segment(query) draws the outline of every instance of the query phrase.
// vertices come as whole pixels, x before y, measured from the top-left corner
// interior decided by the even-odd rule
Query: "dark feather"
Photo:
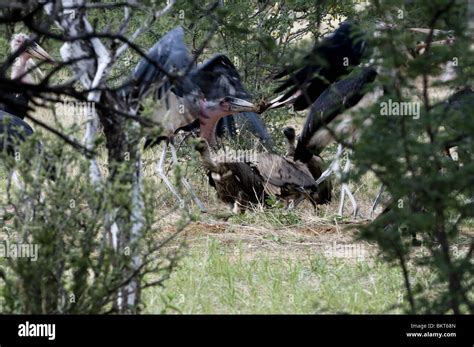
[[[227,96],[232,96],[246,100],[251,101],[251,96],[242,84],[240,76],[234,65],[226,55],[218,54],[194,70],[192,74],[191,78],[200,88],[204,95],[208,99],[218,99]],[[236,122],[241,124],[242,127],[246,127],[256,135],[267,149],[271,150],[273,147],[273,141],[264,124],[258,115],[253,112],[244,112],[234,116],[228,116],[224,118],[230,119],[234,118]],[[232,127],[233,123],[229,120],[221,124],[222,131],[222,124],[226,126],[229,134],[235,133]]]
[[[371,68],[365,68],[355,77],[350,77],[335,83],[325,90],[319,97],[312,106],[308,114],[296,148],[295,159],[300,161],[307,162],[311,159],[314,153],[318,154],[318,149],[310,148],[309,145],[311,138],[315,135],[317,131],[323,128],[336,118],[341,113],[357,104],[365,94],[365,86],[376,78],[376,71]]]
[[[8,155],[13,156],[18,152],[19,146],[29,138],[34,132],[30,125],[20,118],[0,110],[0,150],[6,152]],[[46,153],[43,153],[43,147],[41,143],[38,143],[37,150],[39,155],[42,155],[44,162],[46,173],[51,180],[54,180],[56,176],[56,170],[54,164],[54,159]]]
[[[28,111],[29,96],[24,93],[14,93],[2,92],[2,95],[0,97],[0,110],[2,110],[9,114],[14,115],[20,118],[20,119],[24,119],[25,116]]]
[[[148,59],[142,58],[134,70],[130,79],[125,86],[121,90],[122,95],[130,100],[139,100],[149,93],[149,91],[156,87],[156,95],[160,97],[167,93],[173,86],[173,91],[180,96],[182,95],[182,88],[188,88],[189,84],[182,82],[177,86],[171,83],[168,79],[164,70],[168,73],[175,75],[186,70],[192,62],[187,48],[184,42],[184,30],[179,25],[162,37],[147,53],[148,58],[156,63],[161,69],[150,63]]]
[[[293,102],[295,110],[303,110],[313,103],[329,84],[334,82],[340,77],[348,73],[351,66],[355,66],[359,64],[365,50],[366,42],[363,38],[355,22],[347,20],[341,24],[339,28],[330,36],[315,45],[310,54],[305,57],[301,68],[293,67],[288,67],[283,71],[276,75],[276,78],[288,77],[274,92],[279,93],[286,91],[282,98],[279,101],[283,102],[299,91],[303,93]],[[343,63],[348,59],[348,65]]]

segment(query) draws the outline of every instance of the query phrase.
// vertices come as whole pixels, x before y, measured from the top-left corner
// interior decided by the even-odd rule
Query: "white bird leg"
[[[329,166],[321,175],[316,181],[317,185],[318,185],[324,181],[334,172],[337,178],[341,180],[342,178],[342,174],[340,168],[340,160],[344,152],[344,147],[339,143],[335,157]],[[340,202],[338,211],[338,215],[342,216],[345,199],[345,195],[347,194],[351,202],[353,209],[353,216],[356,217],[358,213],[358,205],[352,193],[351,192],[347,183],[343,182],[341,185],[341,191]],[[347,174],[350,168],[350,161],[351,160],[347,159],[343,171],[344,174]]]
[[[340,170],[340,166],[339,162],[343,152],[343,148],[341,144],[339,144],[338,147],[338,151],[335,159],[334,172],[336,176],[339,180],[342,180],[342,174]],[[346,187],[346,183],[342,182],[341,184],[341,188],[340,201],[338,211],[338,215],[341,216],[343,215],[343,210],[345,201]]]
[[[184,206],[184,201],[175,188],[171,183],[165,173],[164,168],[164,164],[166,156],[167,148],[167,144],[168,143],[164,142],[162,153],[159,162],[157,166],[157,172],[169,190],[176,198],[181,206]]]
[[[343,209],[345,200],[345,194],[346,190],[345,183],[342,183],[341,188],[340,201],[338,211],[338,215],[342,217],[343,213]]]
[[[353,216],[354,218],[357,217],[359,210],[359,208],[356,200],[349,188],[348,184],[346,184],[346,192],[351,202],[353,210]],[[344,174],[347,175],[350,169],[351,162],[349,158],[348,157],[344,170]]]
[[[22,191],[24,190],[24,186],[23,182],[21,178],[17,172],[16,170],[13,170],[11,175],[11,179],[14,185],[15,185],[18,190]]]
[[[292,209],[296,209],[299,205],[302,202],[307,198],[304,196],[301,196],[297,197],[297,198],[293,200],[293,204]]]
[[[237,215],[242,213],[242,210],[240,204],[236,201],[235,200],[233,205],[232,212],[232,213]]]
[[[337,150],[336,154],[334,159],[328,167],[321,175],[316,181],[317,186],[318,185],[327,179],[339,166],[339,161],[341,156],[343,152],[343,148],[341,144],[339,144]]]
[[[351,192],[347,183],[343,183],[342,188],[341,195],[343,190],[347,195],[348,196],[352,206],[353,210],[353,216],[354,218],[357,217],[359,210],[358,204],[357,204],[356,200]],[[340,211],[340,215],[342,216],[342,208]]]
[[[338,213],[342,217],[345,197],[346,193],[351,202],[353,210],[353,217],[356,217],[358,214],[358,209],[359,211],[358,205],[352,193],[351,192],[347,183],[343,182],[341,186],[341,195]],[[349,158],[347,158],[345,165],[341,174],[339,163],[336,167],[336,174],[338,178],[342,180],[342,175],[346,176],[348,173],[350,169],[350,165],[351,163]]]
[[[369,216],[369,219],[372,219],[373,217],[373,213],[374,213],[377,206],[380,200],[382,194],[385,188],[385,187],[382,183],[379,189],[375,199],[372,205]]]
[[[287,203],[286,208],[287,212],[288,211],[294,210],[295,201],[294,199],[290,199]]]
[[[200,208],[201,212],[207,212],[207,210],[204,205],[201,201],[197,196],[192,188],[191,184],[187,181],[185,177],[182,177],[181,180],[182,183],[186,189],[191,195],[193,199],[198,206]],[[171,141],[170,144],[170,148],[172,157],[173,165],[178,165],[178,162],[176,150],[174,145]]]

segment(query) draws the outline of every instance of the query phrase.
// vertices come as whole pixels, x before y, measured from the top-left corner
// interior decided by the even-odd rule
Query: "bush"
[[[4,285],[0,287],[0,312],[7,313],[47,314],[54,313],[89,313],[93,314],[118,312],[117,301],[127,297],[127,289],[132,281],[139,281],[141,290],[149,286],[160,285],[169,275],[178,257],[179,251],[168,251],[164,248],[172,237],[160,235],[160,229],[156,227],[157,218],[152,201],[154,195],[153,182],[148,182],[144,195],[145,207],[145,223],[142,234],[124,247],[120,247],[120,240],[114,240],[110,232],[113,228],[107,224],[111,219],[111,201],[116,207],[119,200],[123,209],[128,209],[129,199],[120,187],[92,184],[88,177],[88,161],[75,151],[62,148],[58,142],[48,147],[56,149],[53,160],[56,176],[54,181],[50,180],[43,161],[35,150],[35,139],[22,145],[20,158],[32,158],[27,160],[17,160],[2,154],[1,162],[10,164],[3,167],[5,178],[9,181],[14,169],[21,176],[22,187],[16,187],[10,182],[6,184],[6,193],[1,196],[2,217],[0,225],[8,240],[3,245],[10,248],[25,245],[30,250],[29,257],[11,257],[0,258],[0,278]],[[185,226],[185,217],[177,227],[178,232]],[[139,306],[133,309],[137,312],[143,308]],[[136,262],[140,264],[137,271]]]

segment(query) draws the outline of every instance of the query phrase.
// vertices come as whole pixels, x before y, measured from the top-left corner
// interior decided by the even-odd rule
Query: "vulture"
[[[231,162],[215,162],[211,157],[207,140],[201,139],[196,146],[196,150],[200,153],[204,167],[208,174],[210,185],[216,189],[218,198],[227,204],[233,206],[234,213],[256,205],[267,205],[267,198],[273,196],[286,202],[287,208],[291,207],[292,203],[298,202],[305,197],[315,205],[311,197],[317,190],[317,185],[310,172],[306,166],[273,153],[258,153],[250,160],[246,157],[238,158]]]
[[[205,140],[201,140],[196,145],[196,150],[200,153],[205,171],[207,171],[210,185],[216,189],[218,198],[230,207],[231,207],[234,213],[238,213],[254,206],[264,205],[268,196],[265,191],[263,178],[255,172],[251,166],[244,162],[226,162],[218,163],[214,162],[211,156],[208,144]]]
[[[331,132],[327,131],[326,126],[347,109],[357,104],[364,94],[364,86],[375,79],[376,73],[373,68],[365,68],[355,76],[345,77],[351,72],[352,68],[360,64],[365,53],[367,44],[357,22],[353,20],[345,20],[334,33],[315,44],[311,52],[303,59],[302,63],[287,67],[274,78],[278,80],[285,78],[276,89],[275,93],[285,92],[266,104],[259,106],[259,112],[291,104],[296,111],[303,110],[311,106],[297,144],[293,158],[297,162],[307,165],[314,160],[333,138]],[[325,181],[333,171],[339,172],[339,157],[343,151],[341,145],[337,152],[336,158],[317,180],[318,185]],[[355,215],[357,211],[356,202],[349,190],[347,184],[343,183],[340,210],[341,215],[345,192],[349,195],[353,204]],[[351,124],[350,119],[346,119],[336,130],[344,131]],[[349,160],[343,170],[349,170]],[[330,182],[324,190],[329,193]],[[322,202],[330,197],[326,194],[325,198],[321,198]],[[317,171],[313,167],[313,172],[318,175]]]

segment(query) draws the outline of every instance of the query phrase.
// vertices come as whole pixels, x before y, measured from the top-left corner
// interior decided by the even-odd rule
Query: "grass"
[[[292,251],[278,252],[252,249],[251,245],[240,242],[231,246],[209,235],[199,246],[194,245],[167,282],[164,288],[155,288],[144,291],[145,313],[225,314],[276,314],[349,313],[353,314],[372,313],[402,313],[404,289],[400,271],[372,258],[361,260],[326,257],[322,252],[316,253]]]
[[[301,219],[299,215],[293,211],[290,211],[282,209],[267,209],[269,210],[255,211],[247,211],[247,213],[236,215],[231,216],[229,221],[236,224],[259,225],[263,226],[266,225],[277,227],[292,226],[301,224]]]

